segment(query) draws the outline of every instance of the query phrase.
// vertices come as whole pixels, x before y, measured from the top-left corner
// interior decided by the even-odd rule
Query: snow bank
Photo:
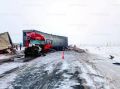
[[[120,47],[115,47],[117,46],[113,47],[115,46],[111,47],[103,47],[89,46],[82,47],[84,46],[80,47],[86,49],[91,53],[93,53],[101,56],[106,58],[110,58],[110,55],[114,57],[113,60],[116,62],[120,62]]]
[[[119,65],[115,65],[112,63],[119,62],[120,64],[120,53],[119,55],[120,51],[120,47],[83,47],[81,48],[87,49],[89,53],[91,53],[95,54],[94,56],[94,58],[96,54],[96,56],[95,60],[92,60],[88,58],[89,62],[92,63],[93,67],[95,67],[95,69],[99,71],[106,80],[107,84],[112,88],[110,89],[120,89],[120,84],[119,86],[120,80],[120,67]],[[99,77],[95,79],[95,81],[99,81],[97,80],[101,81],[99,78]],[[114,58],[112,59],[110,59],[110,55],[114,56]],[[106,87],[105,89],[107,89]]]

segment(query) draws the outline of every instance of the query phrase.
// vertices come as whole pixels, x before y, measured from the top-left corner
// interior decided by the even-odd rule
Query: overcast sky
[[[58,35],[68,36],[69,38],[69,43],[72,44],[107,44],[105,43],[114,44],[120,44],[120,0],[0,0],[0,32],[4,32],[8,31],[14,43],[15,42],[22,42],[22,30],[27,29],[34,29]]]

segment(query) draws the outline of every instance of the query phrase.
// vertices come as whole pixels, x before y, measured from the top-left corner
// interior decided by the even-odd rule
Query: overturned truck
[[[48,51],[49,50],[53,50],[53,49],[58,51],[66,49],[68,46],[68,38],[63,36],[59,36],[46,33],[40,31],[32,30],[23,30],[23,45],[26,47],[25,52],[25,56],[36,56],[40,54],[42,53],[40,52],[44,53]],[[30,46],[31,45],[33,46]]]
[[[1,33],[0,36],[0,53],[7,53],[8,51],[7,50],[11,48],[13,44],[9,34],[8,32],[4,32],[6,33]]]

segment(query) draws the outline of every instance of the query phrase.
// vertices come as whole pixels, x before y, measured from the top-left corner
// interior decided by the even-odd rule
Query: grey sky
[[[60,35],[64,35],[69,37],[69,43],[76,44],[106,44],[107,42],[113,44],[120,44],[119,36],[120,32],[120,0],[0,0],[0,32],[3,32],[8,31],[10,34],[14,42],[21,42],[22,40],[22,30],[27,29],[34,29],[54,34]]]

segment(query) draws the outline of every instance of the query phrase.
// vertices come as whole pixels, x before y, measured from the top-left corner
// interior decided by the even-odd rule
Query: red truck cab
[[[25,45],[26,47],[25,52],[25,56],[33,56],[31,55],[35,56],[34,55],[36,56],[37,53],[37,55],[47,53],[52,47],[52,41],[48,39],[44,39],[46,38],[42,35],[34,32],[29,32],[26,34],[26,38]]]

